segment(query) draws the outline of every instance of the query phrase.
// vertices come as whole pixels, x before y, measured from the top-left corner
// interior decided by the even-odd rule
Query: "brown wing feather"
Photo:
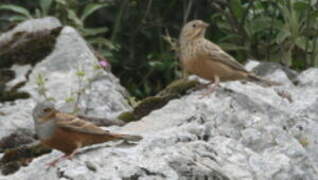
[[[218,61],[231,67],[237,70],[244,71],[242,72],[247,72],[247,70],[238,62],[231,56],[224,51],[217,45],[207,40],[206,40],[204,44],[205,47],[202,49],[205,49],[207,52],[211,60]]]
[[[101,128],[95,125],[94,124],[79,118],[76,116],[64,113],[57,113],[56,116],[56,125],[61,128],[72,131],[97,135],[104,135],[108,133],[108,131],[104,130]]]

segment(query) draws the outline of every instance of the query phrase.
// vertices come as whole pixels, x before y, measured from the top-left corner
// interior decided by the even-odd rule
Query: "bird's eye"
[[[195,28],[196,26],[196,24],[193,24],[192,27]]]
[[[50,108],[46,108],[42,111],[46,112],[50,112],[52,110]]]

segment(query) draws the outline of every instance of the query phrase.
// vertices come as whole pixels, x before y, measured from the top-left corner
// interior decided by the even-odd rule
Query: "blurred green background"
[[[318,66],[318,47],[317,43],[318,25],[318,7],[317,0],[0,0],[0,32],[5,32],[20,22],[28,19],[49,16],[55,16],[65,25],[69,25],[78,29],[86,40],[103,56],[111,63],[113,73],[120,78],[121,82],[130,92],[134,97],[141,98],[155,94],[169,83],[181,76],[176,53],[164,37],[168,32],[174,41],[178,38],[180,30],[185,22],[194,19],[201,19],[211,24],[207,33],[207,38],[218,44],[242,63],[248,58],[266,61],[278,62],[299,71],[314,66]]]

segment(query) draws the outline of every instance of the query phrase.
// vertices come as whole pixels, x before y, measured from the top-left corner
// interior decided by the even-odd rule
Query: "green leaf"
[[[306,43],[307,41],[305,37],[303,36],[299,37],[297,37],[295,41],[296,46],[302,49],[303,50],[307,49],[306,48]]]
[[[221,42],[231,41],[235,41],[238,40],[242,37],[238,34],[231,33],[233,34],[229,33],[218,40]]]
[[[243,7],[241,1],[242,0],[230,0],[230,7],[234,14],[237,19],[241,20],[241,19],[243,15]]]
[[[80,18],[82,22],[84,22],[86,18],[99,9],[104,7],[108,5],[109,4],[105,4],[105,3],[103,4],[88,4],[84,9],[82,14]]]
[[[62,5],[66,5],[67,4],[66,0],[56,0],[54,1]]]
[[[95,37],[97,38],[93,38],[88,40],[90,44],[100,46],[98,45],[102,45],[107,47],[111,50],[118,48],[113,44],[113,42],[107,39],[100,37]]]
[[[48,97],[47,99],[48,101],[52,101],[53,102],[57,100],[53,97]]]
[[[79,30],[82,32],[83,36],[93,36],[104,33],[108,31],[108,28],[106,27],[103,27],[99,28],[83,28]]]
[[[243,46],[239,46],[231,43],[219,43],[220,47],[226,51],[231,51],[235,50],[233,51],[240,50],[247,50],[247,48]]]
[[[265,30],[271,27],[272,19],[270,17],[262,16],[258,16],[260,17],[255,17],[251,23],[247,28],[246,26],[246,30],[251,32],[252,35],[258,32],[264,31]],[[247,22],[246,24],[248,24]]]
[[[38,74],[36,78],[36,84],[40,86],[43,86],[44,85],[46,81],[43,75],[42,74]]]
[[[78,27],[83,27],[83,24],[81,20],[79,19],[74,10],[70,9],[67,10],[68,18],[72,21],[73,21],[74,24]]]
[[[276,43],[281,43],[287,38],[291,36],[291,33],[288,31],[280,31],[277,36],[275,40],[276,40]]]
[[[5,5],[0,5],[0,10],[5,10],[12,11],[19,14],[23,15],[28,18],[32,18],[32,17],[29,11],[26,9],[20,6],[7,4],[3,4]]]
[[[48,14],[48,12],[50,8],[53,1],[51,0],[40,0],[40,6],[42,10],[43,16],[49,15]]]
[[[11,16],[6,19],[7,20],[10,22],[21,22],[26,20],[27,18],[25,16],[17,15],[13,15],[15,16]]]
[[[162,62],[156,61],[152,61],[148,62],[149,66],[151,66],[153,68],[158,68],[158,69],[162,67]]]
[[[65,98],[65,102],[68,103],[75,102],[75,98],[72,96]]]
[[[39,18],[43,16],[40,14],[42,14],[40,10],[41,9],[36,8],[35,11],[35,15],[33,15],[37,18]]]
[[[80,77],[84,77],[85,76],[85,72],[83,71],[78,71],[77,70],[76,75]]]
[[[309,6],[308,2],[298,1],[299,2],[295,2],[293,5],[294,9],[295,10],[299,12],[302,12],[300,11],[304,12],[308,10],[309,10],[310,6]]]

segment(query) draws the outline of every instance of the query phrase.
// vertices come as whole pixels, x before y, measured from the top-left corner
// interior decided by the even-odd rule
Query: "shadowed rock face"
[[[9,101],[13,101],[17,99],[26,99],[30,97],[29,93],[25,92],[18,91],[18,89],[24,85],[28,76],[29,70],[31,66],[42,60],[52,52],[55,46],[56,38],[59,34],[62,28],[61,24],[56,19],[52,18],[45,18],[40,21],[38,20],[31,21],[27,21],[18,25],[17,27],[10,31],[1,35],[0,40],[0,102]],[[7,84],[8,81],[15,81],[13,86],[12,83]],[[33,27],[32,24],[38,24],[38,27]],[[27,66],[21,69],[20,66]]]
[[[108,128],[112,131],[139,134],[143,136],[143,140],[136,144],[124,142],[113,142],[96,145],[82,149],[80,154],[71,161],[67,160],[48,170],[44,168],[44,164],[62,154],[56,151],[34,159],[30,164],[11,175],[0,177],[0,179],[33,179],[39,177],[52,180],[59,179],[206,179],[227,180],[236,179],[253,180],[257,179],[264,180],[313,180],[318,178],[318,145],[316,139],[318,135],[318,92],[317,79],[318,69],[310,69],[299,74],[294,74],[298,82],[296,87],[279,65],[269,70],[260,71],[268,78],[285,83],[283,86],[264,88],[253,83],[229,82],[225,83],[212,94],[203,98],[199,98],[207,90],[194,91],[184,96],[171,100],[160,108],[148,113],[139,121],[132,122],[121,127],[115,126]],[[56,104],[60,106],[72,88],[77,86],[77,77],[74,73],[80,65],[87,73],[87,77],[94,77],[96,72],[91,65],[97,62],[95,57],[75,30],[69,27],[64,27],[58,37],[56,47],[51,55],[47,57],[35,66],[22,89],[32,94],[35,99],[39,98],[35,89],[36,85],[36,78],[38,73],[46,74],[48,94],[56,99]],[[80,108],[85,114],[96,117],[115,116],[122,112],[131,110],[121,94],[124,90],[113,75],[102,71],[103,75],[98,75],[92,85],[92,89],[80,99]],[[31,118],[31,112],[35,102],[34,98],[1,104],[0,127],[8,128],[8,131],[0,131],[0,138],[10,134],[9,129],[22,128],[28,128],[33,130],[33,122]],[[68,104],[61,109],[69,110],[73,105]]]

